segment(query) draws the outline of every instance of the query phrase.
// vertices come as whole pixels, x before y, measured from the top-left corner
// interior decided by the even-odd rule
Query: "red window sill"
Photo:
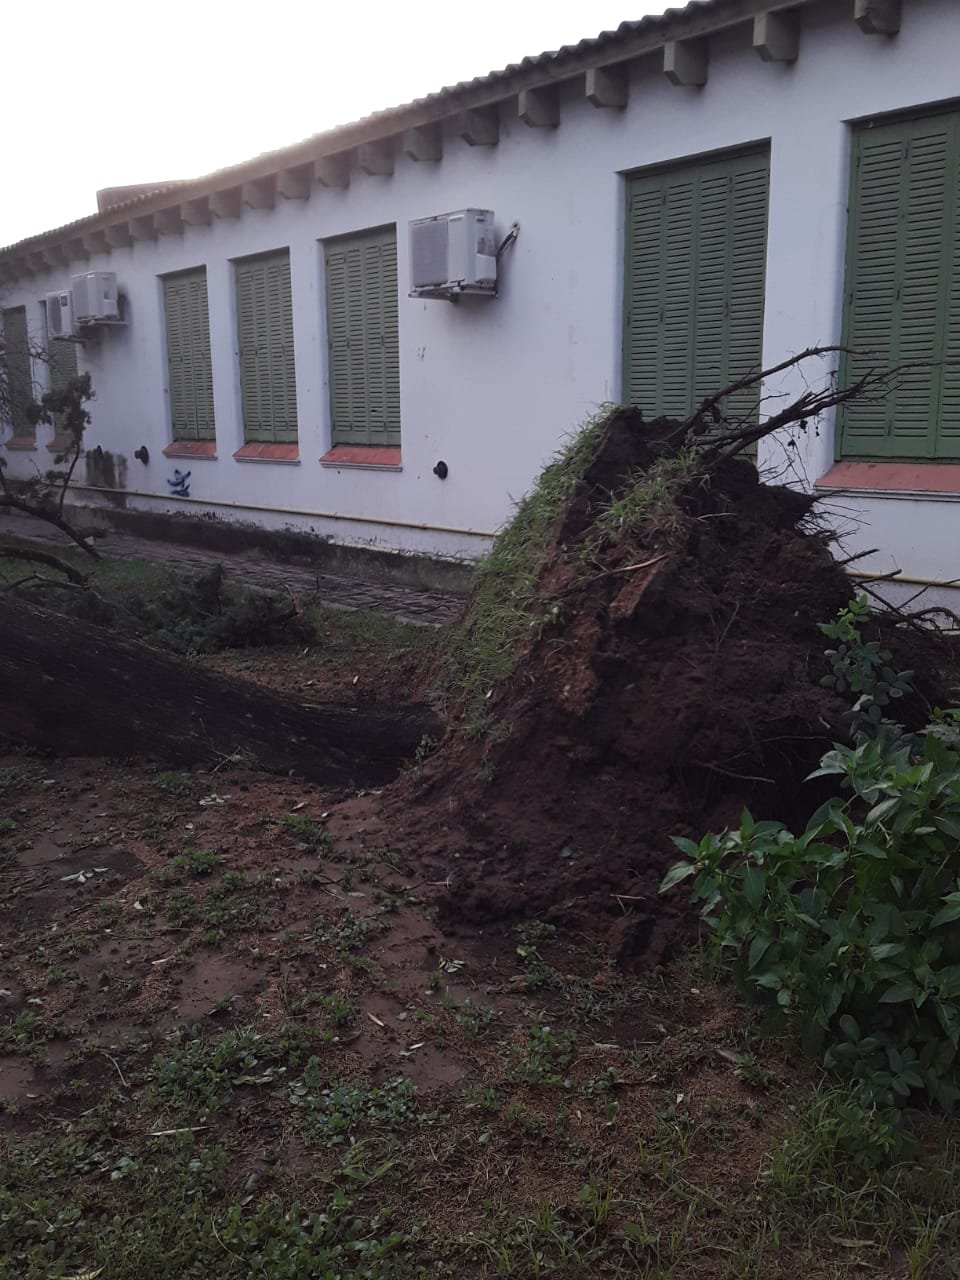
[[[200,441],[173,441],[161,451],[167,457],[202,458],[216,458],[216,441]]]
[[[35,438],[31,436],[13,436],[4,442],[5,447],[9,450],[22,451],[35,451],[37,447]]]
[[[245,445],[232,455],[237,461],[260,461],[294,463],[299,463],[299,448],[297,444],[261,443],[251,443]]]
[[[336,445],[320,458],[322,466],[337,468],[359,468],[402,471],[401,451],[399,447],[357,446]]]
[[[816,481],[815,489],[846,489],[896,493],[901,492],[960,494],[960,464],[886,461],[882,462],[842,461],[837,463],[823,476]]]
[[[72,435],[57,435],[49,442],[46,447],[51,453],[65,453],[72,450],[74,446],[74,441]]]

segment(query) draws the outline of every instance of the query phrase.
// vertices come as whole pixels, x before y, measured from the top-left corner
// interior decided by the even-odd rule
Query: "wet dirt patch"
[[[222,1014],[238,1012],[244,999],[255,995],[264,989],[266,982],[263,972],[250,963],[212,950],[207,950],[198,954],[194,963],[186,972],[178,971],[173,980],[175,1000],[170,1012],[176,1018],[192,1022]]]
[[[142,869],[142,864],[134,854],[126,850],[107,847],[69,852],[55,852],[57,848],[51,841],[42,841],[32,846],[27,856],[35,855],[35,860],[26,862],[27,873],[14,881],[0,910],[0,919],[34,924],[59,918],[115,892],[118,887],[136,876]]]
[[[28,1093],[38,1091],[36,1086],[37,1068],[22,1058],[10,1056],[0,1057],[0,1104],[5,1104],[20,1099]]]

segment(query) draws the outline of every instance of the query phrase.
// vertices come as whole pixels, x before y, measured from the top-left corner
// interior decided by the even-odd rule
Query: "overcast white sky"
[[[665,8],[649,0],[523,0],[519,3],[464,3],[458,0],[347,0],[335,5],[289,0],[166,0],[149,4],[142,0],[1,0],[4,54],[0,74],[7,111],[0,152],[0,246],[95,212],[95,191],[101,187],[196,176],[514,62]]]

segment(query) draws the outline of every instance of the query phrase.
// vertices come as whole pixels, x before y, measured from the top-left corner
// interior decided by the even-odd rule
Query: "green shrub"
[[[217,564],[196,574],[175,572],[152,576],[141,586],[129,583],[105,584],[101,592],[57,593],[56,601],[50,601],[50,588],[43,583],[34,588],[41,600],[60,611],[162,649],[181,654],[210,653],[230,648],[245,648],[312,639],[312,626],[289,600],[277,594],[247,587],[228,578],[222,565]]]
[[[768,1006],[772,1028],[797,1030],[806,1049],[826,1067],[859,1082],[865,1102],[898,1107],[920,1089],[948,1110],[960,1099],[957,1082],[960,1035],[960,835],[960,754],[947,712],[924,736],[911,736],[881,717],[888,699],[907,689],[907,679],[888,670],[889,654],[859,642],[863,605],[841,615],[844,631],[841,648],[828,652],[840,687],[858,694],[852,717],[858,729],[852,745],[834,745],[812,777],[836,777],[842,793],[823,804],[798,836],[777,821],[756,821],[745,811],[739,829],[675,842],[688,859],[669,870],[661,892],[690,877],[718,955],[744,991]],[[824,628],[836,637],[836,623]]]

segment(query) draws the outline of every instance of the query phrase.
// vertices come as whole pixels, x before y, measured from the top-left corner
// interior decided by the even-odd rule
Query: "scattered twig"
[[[929,628],[921,624],[923,619],[939,615],[949,619],[953,623],[955,628],[960,629],[960,617],[952,610],[945,606],[931,606],[925,609],[907,612],[907,605],[923,592],[915,593],[904,605],[898,606],[870,586],[870,582],[884,580],[882,579],[868,579],[859,583],[862,590],[879,604],[885,611],[897,615],[903,624],[922,634],[928,634]]]
[[[738,780],[757,782],[773,785],[775,780],[766,777],[751,775],[747,775],[729,770],[715,764],[703,762],[694,762],[695,767],[701,768]]]
[[[626,914],[626,909],[623,902],[645,901],[649,899],[647,895],[632,895],[613,892],[609,895],[618,901],[622,911]]]
[[[212,1214],[210,1221],[212,1231],[218,1242],[228,1254],[243,1264],[244,1259],[234,1251],[227,1246],[220,1236],[217,1230],[216,1224]]]
[[[902,572],[899,568],[884,574],[862,574],[858,572],[851,575],[857,579],[858,583],[865,584],[869,583],[896,580]]]
[[[125,1089],[130,1087],[129,1086],[117,1061],[113,1056],[105,1051],[102,1051],[105,1057],[111,1061],[116,1069],[122,1084]]]
[[[837,561],[838,566],[844,567],[878,552],[879,548],[870,549],[858,552]]]
[[[652,566],[669,557],[670,552],[664,552],[659,555],[642,562],[612,569],[596,574],[592,580],[597,580],[606,577],[638,571]]]
[[[209,1125],[200,1125],[187,1127],[153,1131],[148,1131],[146,1136],[168,1136],[201,1131],[207,1129]]]

